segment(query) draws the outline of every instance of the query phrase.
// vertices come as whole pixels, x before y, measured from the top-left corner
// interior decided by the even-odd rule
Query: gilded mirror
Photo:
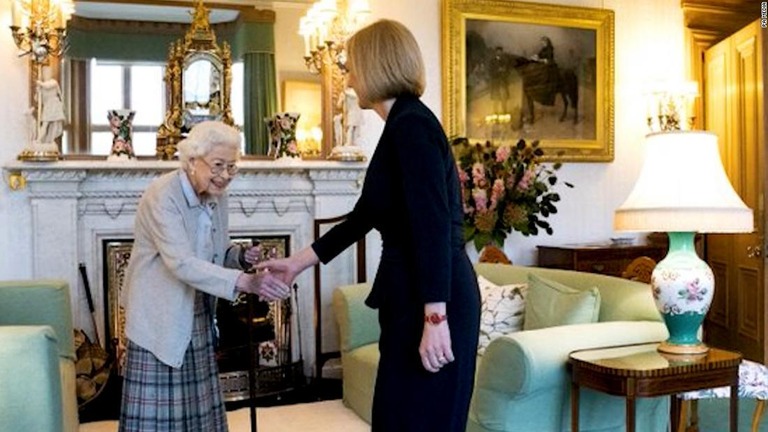
[[[158,129],[156,153],[158,158],[167,160],[175,158],[178,143],[193,126],[201,121],[215,119],[234,126],[230,102],[231,70],[231,50],[228,43],[217,44],[215,34],[210,26],[209,17],[210,10],[200,0],[196,3],[191,26],[184,37],[171,44],[165,76],[168,106],[164,121]]]

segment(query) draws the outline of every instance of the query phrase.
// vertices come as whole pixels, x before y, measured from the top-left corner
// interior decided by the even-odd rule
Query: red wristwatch
[[[437,325],[447,320],[447,315],[434,312],[425,316],[425,322],[433,325]]]

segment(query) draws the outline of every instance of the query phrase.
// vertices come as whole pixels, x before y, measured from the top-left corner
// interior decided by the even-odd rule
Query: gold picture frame
[[[448,137],[466,136],[473,142],[514,142],[518,139],[539,140],[547,161],[610,162],[614,157],[614,12],[610,10],[496,0],[444,0],[442,4],[442,35],[443,119]],[[565,101],[569,101],[570,113],[565,107]],[[572,101],[576,101],[576,117]]]

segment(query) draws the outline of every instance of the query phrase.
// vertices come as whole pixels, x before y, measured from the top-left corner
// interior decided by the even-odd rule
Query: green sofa
[[[0,431],[77,432],[79,427],[75,383],[75,352],[73,338],[73,325],[68,282],[60,280],[29,280],[25,281],[0,281]]]
[[[517,332],[493,340],[482,357],[478,357],[478,366],[467,431],[556,432],[570,430],[570,377],[566,366],[569,352],[580,349],[666,340],[668,333],[656,308],[648,285],[619,278],[589,273],[499,264],[476,264],[476,272],[496,284],[526,283],[529,272],[580,290],[599,288],[601,298],[599,318],[597,323],[569,325]],[[343,381],[343,402],[370,424],[373,391],[379,355],[377,342],[379,331],[376,311],[363,305],[370,288],[367,283],[340,287],[333,292],[333,307],[339,326]],[[625,400],[583,388],[580,395],[580,430],[584,432],[617,432],[625,430]],[[636,415],[638,432],[655,432],[667,430],[669,421],[669,398],[639,398]]]

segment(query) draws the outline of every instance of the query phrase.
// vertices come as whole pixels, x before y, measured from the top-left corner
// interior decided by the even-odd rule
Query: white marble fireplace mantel
[[[132,239],[134,218],[139,198],[149,183],[160,174],[178,168],[179,161],[141,161],[121,163],[102,161],[61,161],[45,164],[14,162],[4,165],[6,175],[22,175],[27,185],[14,193],[28,195],[32,237],[31,247],[34,278],[64,278],[72,288],[72,301],[76,327],[91,329],[90,318],[78,269],[79,262],[86,264],[93,292],[99,333],[104,336],[104,289],[103,240]],[[229,188],[230,231],[232,236],[247,235],[290,235],[290,251],[295,251],[311,243],[314,236],[314,219],[341,215],[349,211],[359,196],[366,167],[366,163],[323,161],[303,161],[287,163],[264,160],[244,160],[239,163],[240,171]],[[306,271],[297,279],[300,289],[298,312],[301,318],[302,348],[308,371],[314,360],[314,339],[312,314],[314,301],[312,271]],[[323,281],[325,289],[332,290],[336,280],[343,284],[353,280],[353,264],[339,266],[342,272],[334,271]],[[336,341],[334,326],[330,326],[328,335],[324,332],[324,341]]]

